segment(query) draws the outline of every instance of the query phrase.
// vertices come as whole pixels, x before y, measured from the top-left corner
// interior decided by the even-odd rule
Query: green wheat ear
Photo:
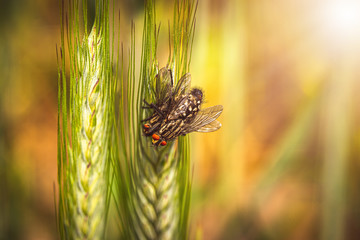
[[[112,126],[114,86],[113,76],[110,69],[108,9],[108,1],[101,1],[96,7],[96,13],[95,22],[89,35],[86,33],[87,23],[87,3],[83,1],[84,11],[83,9],[85,33],[80,35],[79,1],[69,1],[69,8],[65,18],[65,3],[62,1],[62,36],[60,52],[59,80],[58,157],[58,178],[59,188],[58,225],[60,233],[62,239],[104,239],[105,221],[109,204],[108,198],[109,192],[110,140],[112,136]],[[69,92],[66,85],[65,36],[65,29],[67,33],[67,41],[69,65]]]
[[[189,174],[190,170],[189,147],[188,137],[180,137],[178,141],[169,143],[166,147],[154,148],[151,144],[151,138],[143,137],[141,120],[147,118],[150,113],[142,108],[142,103],[144,99],[150,102],[154,102],[155,96],[153,92],[155,77],[159,70],[158,62],[156,56],[159,28],[156,22],[156,14],[153,0],[146,1],[142,49],[141,67],[139,80],[135,79],[135,36],[133,27],[130,56],[130,63],[126,80],[121,91],[119,129],[122,134],[120,138],[121,154],[121,161],[116,162],[117,169],[118,197],[119,214],[123,239],[186,239],[188,235],[188,221],[191,183]],[[174,13],[172,54],[169,59],[167,66],[174,72],[175,84],[189,69],[191,48],[195,23],[194,18],[196,10],[195,2],[182,0],[175,2]]]

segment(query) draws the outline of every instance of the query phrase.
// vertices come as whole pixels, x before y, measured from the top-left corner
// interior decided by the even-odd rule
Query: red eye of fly
[[[162,141],[160,144],[163,146],[164,146],[168,143],[166,141]]]
[[[154,140],[159,140],[160,138],[157,134],[153,134],[152,137]]]
[[[144,124],[144,128],[147,129],[151,128],[150,127],[148,124]]]

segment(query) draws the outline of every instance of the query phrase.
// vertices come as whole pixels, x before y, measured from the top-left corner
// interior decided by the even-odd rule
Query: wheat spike
[[[173,146],[169,146],[169,148],[158,151],[151,150],[153,157],[148,157],[149,149],[142,147],[143,157],[138,160],[138,173],[134,178],[136,186],[134,189],[133,200],[136,216],[134,220],[139,226],[136,230],[137,239],[177,239],[176,233],[177,225],[179,221],[178,203],[179,199],[177,195],[178,191],[176,176],[177,176],[177,162],[175,156],[175,148],[173,143]]]
[[[71,131],[70,140],[67,144],[69,162],[65,167],[65,172],[63,182],[64,190],[63,188],[64,213],[62,217],[64,221],[65,234],[64,235],[66,239],[102,239],[104,232],[104,220],[106,215],[107,179],[107,169],[109,158],[110,121],[108,88],[106,78],[103,38],[102,33],[94,27],[89,36],[84,38],[83,43],[79,46],[75,55],[77,63],[77,71],[69,73],[75,75],[76,81],[72,81],[70,85],[72,92],[70,95],[71,112],[70,117],[70,125]]]

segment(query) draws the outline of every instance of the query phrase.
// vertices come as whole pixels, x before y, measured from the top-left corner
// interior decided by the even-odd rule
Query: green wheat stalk
[[[104,239],[105,220],[109,203],[110,185],[109,181],[110,151],[113,128],[113,106],[115,83],[111,67],[112,58],[110,54],[108,0],[96,2],[96,14],[94,23],[90,33],[87,32],[88,25],[87,18],[87,1],[75,1],[61,2],[61,41],[59,66],[58,123],[58,170],[59,200],[57,212],[58,218],[58,226],[61,239]],[[68,61],[69,86],[67,89],[67,63],[65,55]],[[78,11],[82,5],[83,12]],[[80,14],[84,15],[81,21]],[[67,46],[68,52],[64,51]]]
[[[132,31],[129,65],[126,78],[121,80],[120,117],[118,127],[122,134],[119,143],[121,155],[118,159],[125,159],[114,164],[117,168],[118,190],[117,204],[120,216],[123,239],[185,239],[188,235],[188,221],[191,183],[190,176],[189,142],[188,137],[180,137],[177,142],[170,142],[166,147],[154,148],[151,144],[151,140],[142,136],[142,129],[141,120],[146,118],[151,113],[142,108],[142,102],[145,98],[149,102],[155,102],[154,88],[155,77],[159,69],[156,53],[159,31],[159,26],[156,22],[156,12],[153,0],[148,0],[145,5],[145,13],[140,76],[138,81],[135,76],[135,36],[134,25]],[[196,6],[194,2],[186,0],[175,1],[174,10],[172,57],[170,53],[167,66],[171,69],[174,74],[175,83],[189,70],[192,42],[194,34]]]

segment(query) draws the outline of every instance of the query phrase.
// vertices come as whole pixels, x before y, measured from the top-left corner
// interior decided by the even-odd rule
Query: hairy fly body
[[[178,103],[179,99],[183,98],[187,96],[188,90],[190,83],[190,74],[186,74],[179,80],[178,84],[174,88],[174,85],[171,70],[165,68],[161,68],[155,78],[155,85],[153,90],[155,97],[155,103],[148,104],[144,99],[145,108],[149,108],[153,110],[153,113],[146,119],[141,121],[146,123],[143,126],[145,136],[150,136],[159,129],[161,124],[168,116],[171,111]]]
[[[159,132],[156,132],[152,135],[153,139],[152,141],[154,145],[166,145],[167,142],[176,138],[181,135],[185,135],[194,131],[201,132],[210,132],[218,130],[221,126],[221,123],[216,120],[221,113],[223,109],[223,105],[217,105],[199,111],[192,117],[181,119],[181,118],[169,121],[163,121],[159,128]]]
[[[203,93],[200,89],[194,88],[189,91],[190,81],[190,74],[188,73],[181,78],[175,88],[172,79],[171,71],[166,68],[162,68],[157,75],[155,81],[155,90],[156,102],[150,104],[144,101],[146,105],[145,108],[149,108],[153,110],[151,116],[143,120],[144,123],[143,128],[145,136],[152,136],[152,143],[157,146],[160,145],[164,146],[169,141],[176,139],[178,136],[187,134],[194,131],[201,132],[210,132],[215,131],[221,127],[221,123],[216,120],[224,108],[220,105],[215,106],[201,110],[201,105],[203,101]]]

